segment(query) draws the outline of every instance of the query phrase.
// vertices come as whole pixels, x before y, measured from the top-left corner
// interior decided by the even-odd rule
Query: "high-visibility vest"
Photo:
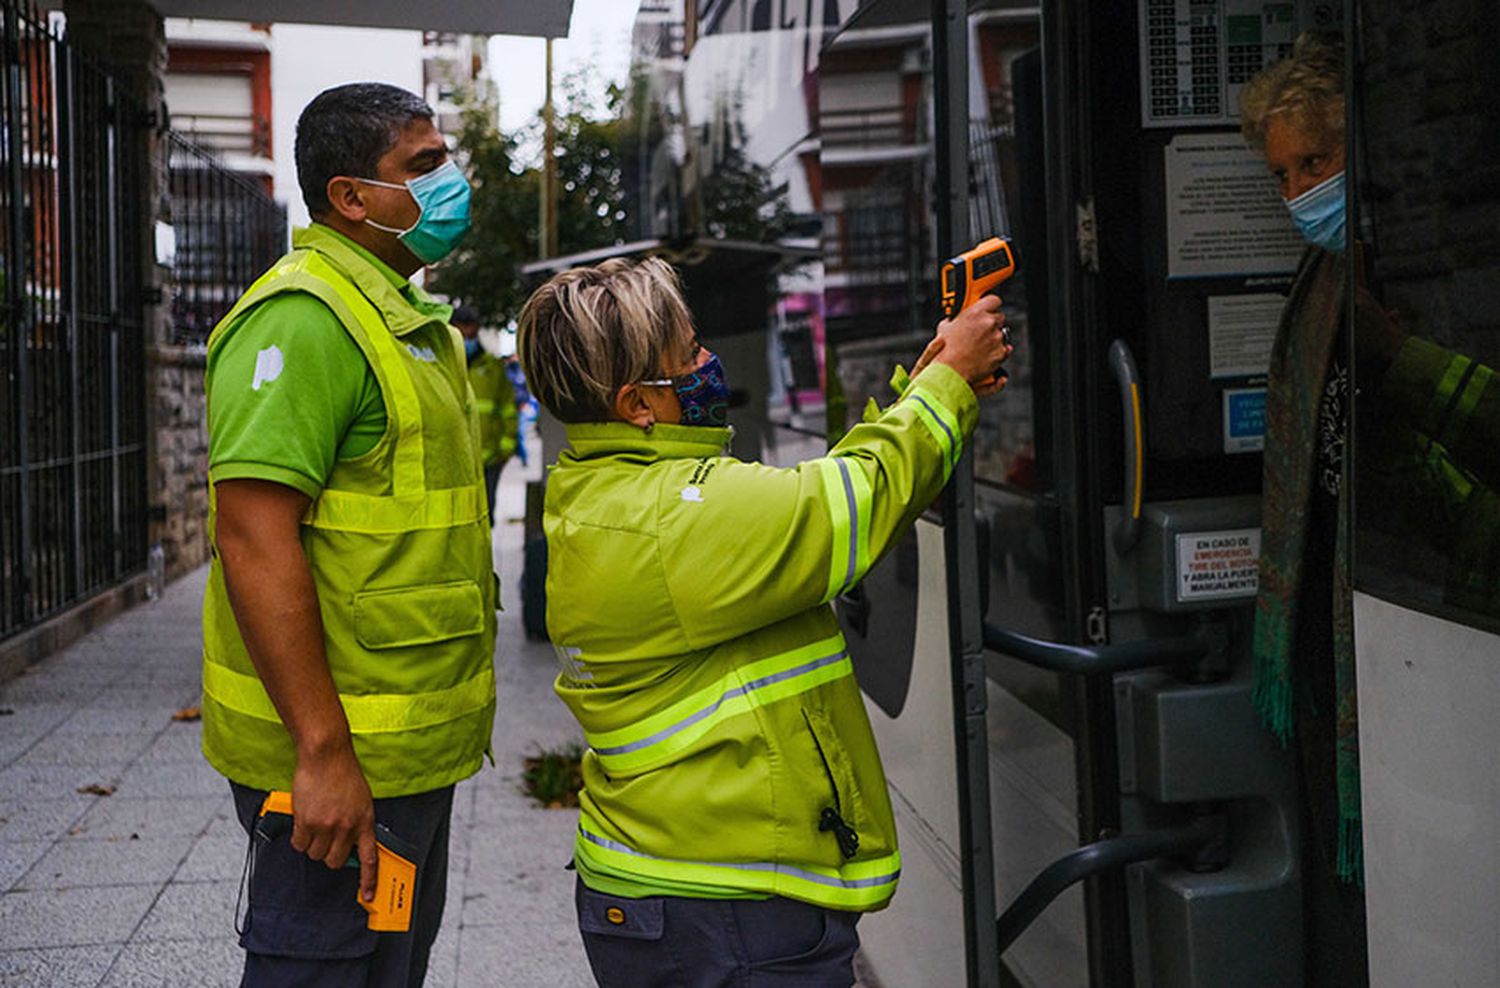
[[[851,660],[829,602],[856,583],[938,494],[978,416],[974,393],[958,374],[938,364],[914,380],[902,399],[875,422],[855,426],[827,456],[784,470],[722,456],[728,430],[658,424],[648,433],[625,423],[570,425],[569,447],[549,476],[544,526],[548,540],[547,626],[562,668],[555,689],[581,724],[587,741],[575,862],[585,885],[610,894],[742,898],[776,894],[835,909],[866,911],[882,908],[894,894],[901,868],[889,793]]]
[[[418,793],[449,785],[476,772],[488,747],[496,701],[493,665],[496,589],[472,395],[468,385],[461,339],[435,303],[416,308],[375,268],[332,235],[315,227],[296,233],[293,250],[253,285],[209,337],[210,354],[225,343],[248,310],[281,292],[306,291],[329,306],[361,351],[378,380],[387,415],[386,431],[373,450],[337,463],[302,521],[301,538],[318,596],[328,665],[347,718],[356,754],[376,799]],[[296,761],[292,740],[255,672],[228,600],[220,557],[214,551],[204,605],[203,750],[210,763],[232,781],[263,789],[289,789]],[[224,382],[212,383],[208,401],[222,400]],[[210,536],[216,519],[211,490]]]
[[[504,362],[485,351],[468,364],[469,380],[474,393],[479,422],[480,457],[486,465],[505,462],[513,455],[517,447],[519,414],[516,407],[514,386],[507,374]]]

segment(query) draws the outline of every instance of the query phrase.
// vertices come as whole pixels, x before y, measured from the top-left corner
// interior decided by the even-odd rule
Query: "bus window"
[[[1359,109],[1362,117],[1358,206],[1368,290],[1351,321],[1358,389],[1356,469],[1358,583],[1361,589],[1465,623],[1500,630],[1500,460],[1495,456],[1500,429],[1500,383],[1492,372],[1500,358],[1500,188],[1493,179],[1500,146],[1500,106],[1493,92],[1500,79],[1493,48],[1484,46],[1497,40],[1494,15],[1473,14],[1469,28],[1451,22],[1429,30],[1452,39],[1412,59],[1407,33],[1420,18],[1398,3],[1368,3]]]
[[[1360,0],[1351,109],[1355,186],[1349,199],[1365,284],[1353,287],[1345,331],[1352,345],[1354,404],[1352,453],[1355,697],[1371,988],[1416,984],[1493,985],[1500,958],[1491,918],[1500,907],[1500,811],[1493,754],[1500,739],[1493,712],[1500,685],[1500,542],[1500,379],[1500,130],[1500,14],[1493,3],[1459,3],[1440,11],[1395,0]]]

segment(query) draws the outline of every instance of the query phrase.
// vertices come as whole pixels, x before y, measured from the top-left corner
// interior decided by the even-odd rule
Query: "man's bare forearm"
[[[229,481],[218,485],[215,541],[221,560],[230,602],[252,662],[302,758],[328,754],[350,746],[348,725],[327,663],[317,592],[300,540],[300,519],[309,499],[292,488],[261,481]]]

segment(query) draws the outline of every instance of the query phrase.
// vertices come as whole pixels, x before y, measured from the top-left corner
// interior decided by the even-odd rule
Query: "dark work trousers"
[[[497,497],[497,485],[504,466],[504,460],[484,466],[484,481],[487,499],[488,513],[491,527],[494,528],[496,523],[495,512]]]
[[[407,933],[374,933],[367,928],[367,913],[356,900],[360,872],[355,868],[332,869],[291,848],[289,831],[267,844],[256,842],[253,872],[247,889],[240,943],[247,953],[241,988],[417,988],[424,982],[430,949],[440,927],[445,902],[453,786],[426,793],[374,801],[376,819],[419,851],[411,931]],[[266,792],[231,783],[238,816],[248,835],[252,831]]]
[[[847,988],[853,984],[852,960],[859,943],[856,929],[859,913],[831,910],[780,897],[763,900],[716,900],[664,896],[636,899],[611,896],[588,889],[578,880],[575,893],[580,929],[592,970],[600,988]]]

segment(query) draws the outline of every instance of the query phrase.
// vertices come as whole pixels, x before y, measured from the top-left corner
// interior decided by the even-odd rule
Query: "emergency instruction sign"
[[[1259,528],[1179,534],[1176,538],[1177,558],[1177,598],[1178,603],[1254,596],[1258,588],[1258,561],[1260,556],[1261,532]]]

